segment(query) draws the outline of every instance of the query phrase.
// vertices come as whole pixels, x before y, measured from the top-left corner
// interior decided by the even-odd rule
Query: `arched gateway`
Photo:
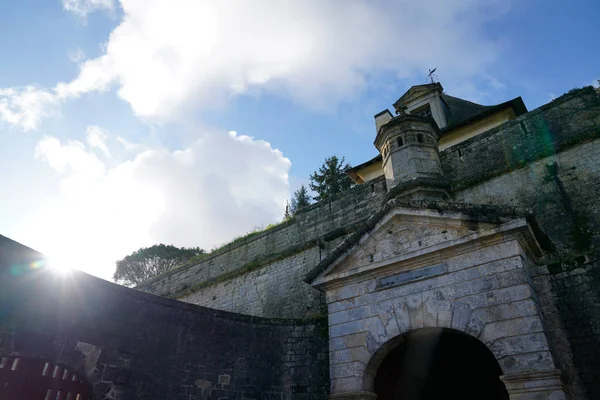
[[[392,198],[380,212],[371,218],[363,229],[352,235],[314,269],[306,280],[326,293],[329,316],[331,398],[342,400],[391,400],[447,398],[480,399],[566,399],[567,395],[544,329],[544,321],[531,280],[532,267],[542,253],[527,217],[489,206],[483,211],[472,205],[427,201],[403,201]],[[483,217],[494,211],[495,219]]]
[[[503,372],[493,354],[483,343],[469,335],[450,329],[423,328],[402,335],[391,340],[373,356],[365,372],[365,390],[376,394],[378,400],[429,400],[446,398],[450,399],[477,400],[508,400],[509,396],[504,383],[499,379]]]

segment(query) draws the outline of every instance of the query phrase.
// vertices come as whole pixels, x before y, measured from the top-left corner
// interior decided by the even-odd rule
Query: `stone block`
[[[505,374],[509,374],[527,372],[549,370],[556,368],[551,354],[549,351],[540,351],[538,352],[534,352],[509,356],[503,358],[498,360],[500,367]]]
[[[329,342],[329,350],[332,351],[361,346],[366,346],[367,340],[368,332],[363,331],[356,333],[350,334],[340,337],[330,337]]]
[[[396,336],[401,333],[399,329],[398,324],[396,320],[396,316],[393,303],[391,301],[389,302],[380,303],[370,306],[371,313],[374,313],[378,316],[382,326],[383,326],[386,337],[391,338]]]
[[[330,385],[330,390],[332,394],[337,393],[360,391],[362,390],[362,381],[353,377],[348,377],[344,378],[332,378]]]
[[[332,380],[341,378],[350,377],[361,377],[364,372],[364,364],[357,362],[347,362],[349,363],[333,364],[330,367],[330,377]]]
[[[471,312],[471,308],[469,304],[459,302],[454,303],[452,319],[452,328],[461,331],[465,331],[468,322],[470,317]]]
[[[550,349],[549,348],[545,333],[536,333],[516,336],[498,339],[490,345],[490,349],[498,359],[506,356],[536,351],[542,351]]]
[[[533,316],[523,317],[509,320],[505,320],[487,323],[481,332],[480,339],[485,343],[489,345],[498,339],[513,336],[528,334],[532,333],[543,332],[543,328],[541,320],[538,315]]]
[[[549,400],[565,400],[569,398],[564,387],[560,370],[551,370],[520,373],[503,375],[501,378],[507,388],[511,399],[524,400],[551,399]]]
[[[376,326],[380,322],[378,317],[371,317],[363,320],[352,321],[328,327],[329,329],[330,337],[334,337],[343,336],[355,333],[364,331],[368,331],[369,326],[372,325]]]
[[[533,298],[533,292],[529,284],[518,284],[520,285],[502,288],[459,298],[461,302],[468,304],[473,308],[478,308],[521,300],[529,298]]]
[[[415,295],[407,296],[405,299],[410,319],[412,329],[418,329],[424,327],[424,322],[423,309],[422,296],[420,293]]]

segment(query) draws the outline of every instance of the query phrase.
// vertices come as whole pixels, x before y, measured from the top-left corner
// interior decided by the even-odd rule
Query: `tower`
[[[382,163],[388,191],[393,191],[397,197],[417,198],[421,199],[436,198],[448,198],[447,185],[444,180],[439,156],[438,143],[440,131],[433,117],[405,114],[393,117],[387,109],[375,116],[377,131],[377,135],[374,143],[382,157]]]

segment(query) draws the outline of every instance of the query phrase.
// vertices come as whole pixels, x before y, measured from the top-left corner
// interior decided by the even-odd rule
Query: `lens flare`
[[[37,260],[35,261],[34,261],[29,264],[29,268],[33,270],[42,268],[47,264],[43,261],[45,260]]]

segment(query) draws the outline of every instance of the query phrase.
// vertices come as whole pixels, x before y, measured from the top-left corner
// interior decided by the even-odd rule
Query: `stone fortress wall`
[[[583,235],[588,248],[597,247],[600,221],[595,193],[600,192],[598,177],[600,161],[593,159],[600,146],[600,102],[593,89],[584,87],[503,125],[441,152],[441,162],[446,177],[453,187],[453,201],[490,204],[520,205],[531,208],[557,248],[557,255],[565,255],[578,247],[572,242]],[[177,269],[139,286],[140,290],[216,308],[268,317],[282,317],[281,312],[287,313],[286,317],[303,317],[307,313],[304,309],[284,310],[266,305],[247,308],[249,304],[260,302],[274,293],[281,304],[293,304],[300,299],[314,314],[319,309],[313,305],[320,300],[318,295],[303,289],[306,285],[297,279],[328,254],[341,240],[374,212],[386,199],[383,178],[378,178],[330,201],[314,204],[291,220],[259,234],[224,247],[196,264]],[[253,286],[260,286],[266,296],[251,291]]]
[[[539,303],[546,316],[551,339],[572,382],[575,393],[587,392],[592,398],[599,397],[600,355],[600,252],[600,158],[600,98],[592,87],[572,91],[554,101],[491,130],[441,152],[440,157],[445,177],[452,188],[452,201],[470,203],[524,206],[532,210],[537,220],[550,239],[552,249],[545,260],[547,264],[534,279]],[[142,290],[213,308],[266,317],[302,318],[324,312],[324,296],[304,282],[303,277],[350,233],[354,231],[387,200],[383,177],[357,187],[334,200],[313,205],[290,221],[260,234],[225,247],[197,264],[177,269],[140,286]]]
[[[326,321],[321,320],[287,320],[258,318],[209,309],[168,299],[116,285],[82,273],[76,273],[64,278],[44,269],[16,274],[7,269],[0,271],[0,350],[1,365],[7,368],[6,356],[44,359],[55,365],[68,367],[79,374],[91,388],[93,399],[127,400],[132,399],[207,400],[230,399],[265,400],[320,400],[326,397],[329,387]]]
[[[43,270],[19,275],[1,261],[30,263],[30,257],[14,251],[15,244],[0,237],[0,287],[10,289],[0,291],[0,356],[43,357],[71,367],[85,375],[94,392],[94,398],[109,399],[149,398],[179,399],[318,400],[327,396],[330,378],[354,372],[328,369],[329,361],[346,355],[335,350],[340,328],[349,323],[350,313],[329,314],[329,332],[324,328],[325,296],[304,281],[305,276],[352,232],[364,230],[369,217],[380,212],[393,193],[387,192],[383,177],[359,186],[333,200],[312,205],[288,222],[226,246],[197,263],[179,268],[138,287],[141,291],[125,288],[80,273],[67,280],[50,278]],[[544,328],[535,330],[540,344],[545,342],[541,336],[547,334],[547,342],[567,380],[573,398],[600,398],[600,201],[600,96],[590,87],[571,92],[542,107],[439,153],[443,172],[453,191],[449,202],[482,203],[529,207],[548,238],[545,247],[549,252],[539,265],[526,265],[527,274],[497,273],[490,281],[507,296],[506,301],[519,300],[502,286],[514,278],[529,291],[528,304],[543,314]],[[471,295],[485,297],[491,292],[485,284],[460,286]],[[457,270],[468,268],[468,262],[456,261]],[[6,257],[6,253],[16,254],[16,258]]]
[[[321,293],[302,281],[303,277],[340,242],[379,207],[386,192],[383,176],[371,184],[357,186],[342,196],[310,206],[288,221],[251,237],[237,241],[218,250],[196,264],[182,267],[140,285],[137,289],[213,308],[266,317],[287,318],[302,318],[322,313],[323,299]]]
[[[502,129],[498,128],[447,150],[442,154],[446,173],[450,176],[462,176],[463,181],[456,184],[454,200],[469,203],[484,203],[526,206],[531,209],[555,248],[546,259],[547,269],[533,278],[539,304],[544,314],[549,334],[562,367],[568,376],[574,398],[596,398],[600,397],[600,281],[600,103],[599,96],[590,88],[577,91],[527,114]],[[475,162],[484,158],[485,163]]]

